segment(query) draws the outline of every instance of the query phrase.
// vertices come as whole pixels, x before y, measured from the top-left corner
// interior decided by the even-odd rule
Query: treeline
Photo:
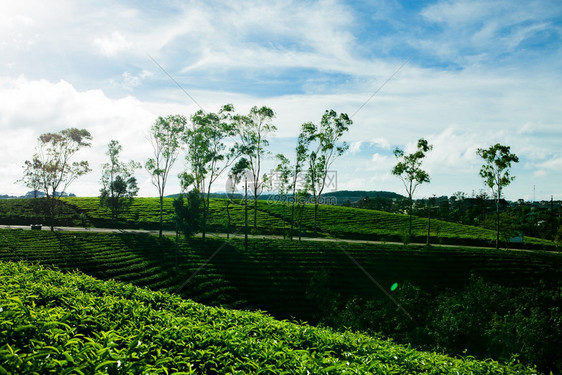
[[[263,161],[272,155],[268,149],[269,139],[277,129],[273,122],[276,113],[269,107],[254,107],[246,114],[235,113],[233,105],[227,104],[216,113],[199,110],[188,119],[181,115],[171,115],[157,118],[150,129],[150,139],[153,155],[144,163],[144,167],[150,174],[160,200],[160,236],[162,236],[163,214],[163,202],[170,172],[178,157],[183,153],[185,158],[185,171],[179,174],[181,193],[174,204],[178,230],[187,236],[200,231],[205,238],[212,186],[221,175],[228,174],[230,195],[244,194],[244,206],[248,207],[248,198],[253,201],[253,227],[257,229],[257,201],[263,190],[275,191],[292,197],[291,214],[291,239],[298,205],[303,206],[306,201],[314,204],[314,219],[315,225],[320,198],[326,186],[330,165],[349,148],[341,139],[353,123],[347,114],[326,110],[318,124],[310,122],[301,125],[295,149],[295,158],[291,160],[283,154],[276,155],[277,165],[272,173],[263,170]],[[51,219],[51,230],[53,230],[60,195],[74,180],[91,171],[87,160],[77,162],[72,160],[80,149],[91,146],[92,135],[85,129],[69,128],[56,133],[45,133],[39,137],[36,151],[31,160],[25,161],[23,177],[18,181],[36,191],[44,191],[46,204],[41,205]],[[116,221],[138,193],[138,187],[134,172],[142,165],[133,161],[125,163],[120,160],[121,146],[117,140],[109,142],[107,154],[109,161],[102,166],[100,204],[110,210],[112,219]],[[187,204],[183,202],[184,194],[189,192]]]
[[[562,237],[561,219],[562,205],[561,201],[552,201],[529,202],[521,200],[511,202],[501,199],[499,204],[501,219],[500,236],[504,239],[511,237],[528,236],[550,240],[558,242]],[[477,194],[468,195],[462,192],[458,192],[449,197],[445,196],[414,200],[413,211],[414,215],[421,217],[429,217],[441,220],[467,225],[471,225],[495,230],[495,221],[494,216],[496,209],[494,199],[483,190]],[[387,198],[382,196],[366,197],[354,201],[348,200],[342,204],[345,206],[383,211],[395,213],[403,213],[408,211],[408,201],[404,198]]]
[[[318,123],[308,122],[301,124],[293,154],[275,154],[276,165],[273,171],[263,171],[264,159],[272,156],[268,148],[270,139],[277,129],[273,122],[276,113],[268,106],[254,107],[246,114],[236,113],[232,104],[226,104],[217,112],[207,112],[202,109],[190,116],[189,121],[184,115],[171,115],[157,118],[149,130],[153,155],[144,162],[144,167],[150,174],[160,200],[160,237],[163,229],[162,208],[170,172],[180,154],[185,157],[185,170],[179,174],[181,193],[175,202],[177,230],[187,236],[200,231],[205,239],[209,210],[209,201],[213,185],[221,175],[228,175],[227,193],[244,197],[243,204],[247,208],[249,200],[253,201],[253,228],[257,229],[257,203],[262,191],[273,191],[279,194],[290,211],[290,223],[289,238],[293,238],[296,223],[306,201],[314,205],[313,232],[324,231],[318,225],[318,207],[323,201],[323,194],[332,183],[334,176],[330,169],[336,159],[344,154],[350,146],[342,139],[353,123],[347,114],[326,110]],[[35,191],[43,191],[46,195],[45,209],[50,217],[52,231],[59,198],[74,180],[91,171],[88,161],[72,161],[79,149],[91,146],[92,136],[86,129],[69,128],[56,133],[45,133],[39,137],[36,151],[31,160],[26,160],[24,176],[18,181]],[[121,146],[117,140],[109,142],[107,154],[109,161],[102,166],[100,204],[110,210],[114,221],[129,206],[139,190],[134,172],[143,166],[135,161],[124,162],[120,160]],[[484,149],[478,149],[477,153],[484,161],[479,173],[492,192],[495,204],[496,248],[500,241],[502,192],[515,178],[510,174],[511,164],[520,161],[507,145],[496,144]],[[426,139],[419,138],[416,151],[409,154],[397,147],[393,152],[397,162],[390,172],[403,182],[407,197],[406,211],[409,215],[409,236],[412,236],[412,217],[418,210],[414,198],[418,186],[431,180],[429,174],[422,167],[423,160],[434,148]],[[191,201],[183,203],[184,193],[190,192]]]

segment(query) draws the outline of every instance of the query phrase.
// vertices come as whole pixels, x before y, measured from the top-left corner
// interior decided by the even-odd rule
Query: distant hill
[[[26,195],[18,196],[4,195],[0,195],[0,199],[6,199],[25,198],[39,198],[47,196],[44,192],[40,191],[30,191],[25,194]],[[57,193],[57,196],[64,197],[76,197],[76,195],[72,193],[68,194],[65,192],[61,192],[63,193]]]
[[[396,193],[385,191],[361,191],[341,190],[343,191],[330,192],[320,195],[324,198],[336,198],[335,203],[337,205],[343,205],[349,200],[350,202],[354,202],[366,197],[373,198],[377,197],[387,199],[401,199],[406,197]],[[278,194],[264,193],[259,198],[259,200],[277,200]],[[227,198],[233,195],[222,192],[210,193],[211,198]],[[242,199],[243,195],[236,192],[233,197],[236,199]],[[180,195],[176,193],[165,197],[174,198]]]
[[[399,194],[393,192],[383,191],[360,191],[341,190],[343,191],[330,192],[321,195],[324,197],[333,197],[337,198],[337,205],[343,205],[348,199],[350,202],[354,202],[366,197],[372,198],[395,199],[401,199],[406,197]]]
[[[347,196],[351,197],[355,197],[362,198],[367,196],[371,198],[373,197],[390,198],[404,198],[404,196],[393,192],[383,191],[364,191],[360,190],[356,191],[352,190],[340,190],[342,191],[330,192],[321,195],[326,196],[347,197]]]

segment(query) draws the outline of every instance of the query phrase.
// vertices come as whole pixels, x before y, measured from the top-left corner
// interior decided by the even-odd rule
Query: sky
[[[558,0],[518,1],[509,0],[407,1],[392,0],[336,1],[148,1],[104,0],[0,1],[0,194],[20,195],[30,190],[18,183],[25,160],[32,159],[39,135],[72,127],[87,129],[93,136],[92,147],[78,151],[74,160],[88,160],[93,171],[73,182],[68,191],[80,196],[98,196],[102,164],[107,162],[107,145],[113,138],[123,145],[122,159],[144,163],[152,154],[148,131],[159,115],[182,114],[188,118],[200,108],[215,113],[224,104],[232,103],[237,113],[247,113],[252,106],[268,106],[275,111],[276,134],[270,137],[270,151],[292,157],[301,123],[318,122],[327,108],[352,116],[353,124],[344,139],[351,147],[331,167],[337,178],[337,190],[383,190],[406,194],[401,181],[390,173],[396,162],[392,151],[397,147],[413,152],[418,139],[424,137],[434,147],[422,164],[432,179],[418,188],[417,197],[451,195],[460,190],[469,196],[486,188],[478,173],[482,162],[475,150],[498,143],[509,145],[520,161],[511,168],[516,178],[503,192],[508,200],[562,199],[562,3]],[[141,196],[158,196],[147,171],[142,168],[136,172]],[[177,160],[166,193],[179,192],[176,175],[186,168],[182,153]],[[213,191],[225,191],[223,178],[216,183]],[[273,159],[265,161],[266,170],[274,167]]]

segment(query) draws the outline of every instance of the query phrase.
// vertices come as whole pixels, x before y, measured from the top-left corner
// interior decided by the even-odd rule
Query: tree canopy
[[[47,206],[49,215],[51,219],[51,230],[54,230],[54,222],[57,200],[73,181],[91,170],[87,161],[72,162],[71,160],[76,153],[82,148],[91,146],[90,142],[92,138],[91,134],[85,129],[69,128],[56,133],[45,133],[40,135],[36,149],[37,150],[31,161],[26,161],[24,167],[25,171],[22,180],[27,186],[35,190],[42,189],[45,193],[47,197]]]
[[[257,202],[263,188],[262,163],[264,158],[270,154],[266,147],[270,144],[267,137],[274,134],[277,128],[272,122],[275,116],[275,112],[271,108],[264,106],[261,107],[253,106],[247,115],[235,115],[233,118],[233,130],[239,138],[235,145],[236,152],[242,157],[246,159],[251,178],[250,184],[254,202],[254,230],[257,226]]]
[[[151,127],[150,139],[153,149],[154,157],[148,159],[145,165],[146,170],[151,174],[153,184],[158,190],[160,201],[160,227],[159,234],[162,238],[163,202],[164,192],[170,171],[177,158],[179,152],[182,147],[182,138],[185,132],[187,120],[183,115],[170,115],[165,117],[159,117]]]
[[[317,222],[317,214],[319,202],[319,197],[325,189],[330,168],[335,159],[343,154],[349,147],[348,143],[340,141],[345,132],[347,132],[352,124],[352,121],[347,114],[343,113],[339,114],[333,110],[326,110],[321,119],[320,126],[311,122],[303,124],[300,131],[302,135],[299,139],[299,146],[305,146],[310,149],[308,152],[308,159],[309,163],[306,177],[307,185],[312,195],[315,207],[314,212],[314,227],[316,232]]]
[[[417,149],[414,153],[406,154],[401,148],[396,148],[393,155],[397,158],[398,162],[392,170],[392,174],[398,176],[403,183],[408,196],[409,206],[409,234],[411,237],[412,229],[412,209],[413,197],[418,186],[424,183],[430,183],[430,177],[428,173],[422,169],[422,163],[427,153],[433,149],[433,146],[428,143],[428,141],[423,138],[419,138],[417,145]]]
[[[133,198],[137,195],[139,189],[134,174],[135,169],[141,168],[140,164],[133,161],[126,163],[120,161],[119,156],[122,150],[122,147],[117,140],[111,140],[108,146],[108,150],[105,154],[110,158],[109,162],[102,165],[102,176],[101,181],[102,187],[100,190],[100,205],[108,208],[111,212],[112,220],[117,220],[121,212],[132,203]]]
[[[511,167],[512,163],[519,163],[519,158],[514,154],[510,152],[510,147],[497,143],[486,149],[479,148],[476,153],[485,161],[479,172],[485,183],[492,191],[495,197],[496,203],[496,248],[499,248],[500,226],[500,215],[499,208],[502,189],[510,184],[516,177],[511,175]]]

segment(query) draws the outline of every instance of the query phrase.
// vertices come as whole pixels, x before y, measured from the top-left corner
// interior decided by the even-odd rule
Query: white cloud
[[[491,1],[447,1],[439,1],[429,6],[422,10],[421,15],[427,19],[434,22],[445,23],[453,27],[461,27],[467,24],[478,22],[489,15],[495,13],[500,5],[497,1],[491,6]]]
[[[120,52],[125,51],[129,49],[133,46],[133,43],[125,38],[120,32],[114,31],[110,36],[100,37],[94,39],[94,43],[98,48],[99,52],[105,56],[113,56]]]
[[[560,156],[556,156],[546,161],[542,162],[538,164],[538,167],[551,171],[558,171],[556,172],[562,171],[562,157]]]
[[[135,75],[128,72],[124,72],[121,76],[121,81],[114,83],[125,90],[129,92],[134,90],[134,88],[141,86],[144,80],[153,76],[154,74],[147,70],[142,70],[139,74]]]
[[[390,143],[388,140],[382,137],[378,137],[380,138],[374,138],[369,141],[370,145],[380,148],[384,150],[388,150],[391,148]]]
[[[318,122],[325,109],[352,114],[389,78],[412,50],[413,57],[405,67],[353,117],[354,124],[345,138],[351,145],[350,151],[336,162],[341,177],[352,185],[402,190],[389,171],[394,161],[389,149],[396,145],[411,148],[423,136],[436,146],[424,163],[433,176],[428,189],[449,194],[457,190],[469,191],[480,187],[474,148],[499,142],[510,145],[522,159],[518,171],[523,174],[509,189],[514,192],[523,191],[534,171],[548,170],[551,181],[544,177],[544,190],[557,190],[562,182],[556,172],[556,162],[546,163],[559,157],[562,110],[559,36],[561,31],[552,19],[561,13],[559,4],[545,0],[514,4],[508,1],[437,1],[402,19],[404,5],[377,3],[361,15],[355,3],[342,1],[276,2],[207,3],[198,1],[160,4],[101,1],[94,5],[63,0],[46,3],[34,0],[7,4],[0,15],[0,62],[5,76],[0,77],[0,130],[5,139],[20,133],[25,149],[0,167],[8,182],[31,152],[38,134],[71,126],[86,127],[94,133],[94,149],[84,152],[97,166],[111,137],[122,141],[127,157],[141,160],[147,157],[145,134],[156,115],[193,113],[197,108],[147,56],[152,55],[206,110],[215,111],[226,103],[233,103],[237,111],[245,113],[254,105],[268,105],[276,111],[277,137],[296,137],[302,122]],[[78,184],[85,194],[97,194],[97,171]],[[541,43],[551,37],[549,49],[532,50],[533,42]],[[141,194],[154,195],[146,174]],[[532,52],[540,57],[530,63],[525,54]],[[382,28],[388,24],[394,25],[390,32]],[[378,151],[373,158],[365,150]],[[2,146],[13,150],[6,140]]]
[[[190,44],[189,49],[196,54],[197,58],[188,60],[191,62],[183,67],[182,73],[212,69],[224,70],[229,68],[266,70],[284,68],[306,68],[358,74],[365,72],[367,63],[353,55],[355,41],[353,35],[348,30],[354,21],[352,14],[338,1],[321,1],[312,3],[300,2],[260,3],[253,2],[235,3],[223,7],[205,6],[191,6],[184,10],[186,18],[196,13],[198,24],[202,24],[206,32],[192,35],[186,30],[179,30],[175,38],[185,40]]]
[[[0,139],[0,148],[6,151],[0,163],[0,169],[7,184],[1,187],[11,193],[25,193],[25,187],[12,185],[20,177],[22,164],[33,155],[37,139],[41,133],[59,131],[65,128],[75,127],[88,129],[93,137],[93,148],[80,151],[76,157],[87,159],[94,171],[72,184],[70,191],[83,195],[97,195],[100,166],[104,161],[107,145],[111,139],[118,139],[123,146],[123,157],[143,161],[148,157],[150,146],[146,139],[150,125],[158,115],[169,113],[170,108],[155,106],[151,108],[131,97],[114,100],[107,98],[100,90],[78,91],[68,82],[53,83],[46,81],[32,81],[21,77],[16,80],[0,80],[0,101],[7,103],[0,108],[0,129],[3,135]],[[151,195],[150,187],[145,184],[141,186],[141,193]]]
[[[371,164],[368,169],[367,167],[366,169],[379,172],[382,171],[390,171],[392,168],[394,161],[395,160],[391,157],[377,153],[376,153],[372,155],[371,160]]]
[[[359,153],[361,149],[361,147],[363,143],[362,141],[358,141],[356,142],[352,142],[349,144],[349,148],[347,152],[353,155]]]
[[[427,137],[429,143],[433,145],[433,149],[427,153],[425,164],[430,171],[434,173],[448,173],[446,174],[457,173],[463,170],[473,173],[478,163],[478,158],[476,152],[478,146],[487,146],[481,143],[481,138],[486,138],[485,134],[476,134],[465,131],[460,131],[450,127],[443,130],[441,133]]]
[[[443,27],[443,31],[421,41],[420,45],[426,53],[435,54],[443,58],[449,59],[463,66],[468,66],[486,61],[490,62],[493,58],[500,57],[505,58],[507,54],[517,53],[516,49],[523,41],[538,35],[544,31],[555,34],[560,35],[561,31],[555,22],[550,22],[561,10],[560,3],[551,1],[540,1],[517,2],[503,0],[483,1],[461,0],[456,1],[442,0],[426,6],[420,13],[426,20],[438,24]]]
[[[528,122],[523,125],[523,127],[522,125],[518,131],[518,134],[523,135],[532,134],[534,133],[537,126],[534,124],[530,122]]]

